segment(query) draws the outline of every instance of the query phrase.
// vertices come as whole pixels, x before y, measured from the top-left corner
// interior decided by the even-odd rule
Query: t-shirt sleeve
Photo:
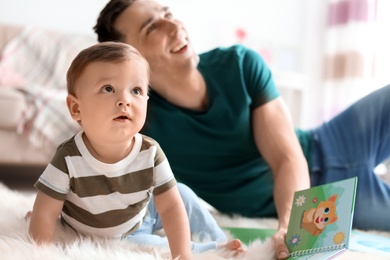
[[[241,53],[243,57],[242,60],[242,66],[244,75],[244,79],[247,89],[248,93],[252,100],[251,108],[255,108],[264,104],[280,96],[280,94],[277,88],[273,79],[272,74],[268,66],[260,55],[256,52],[250,49],[243,48]]]
[[[161,194],[176,185],[176,181],[175,179],[169,163],[163,151],[159,145],[157,143],[156,148],[157,148],[155,160],[154,175],[155,181],[154,179],[155,187],[152,194],[156,195]]]
[[[70,181],[69,174],[65,171],[66,167],[66,162],[64,157],[61,152],[61,150],[57,150],[51,161],[46,168],[35,184],[36,188],[51,197],[60,200],[65,200],[67,194],[68,194],[70,187]]]

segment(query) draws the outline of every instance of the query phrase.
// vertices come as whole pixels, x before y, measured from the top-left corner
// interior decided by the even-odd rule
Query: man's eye
[[[109,85],[106,85],[102,87],[102,92],[105,93],[110,93],[114,92],[114,91],[113,87]]]
[[[151,24],[147,29],[147,33],[149,34],[151,32],[156,29],[157,25],[156,27],[156,24]]]

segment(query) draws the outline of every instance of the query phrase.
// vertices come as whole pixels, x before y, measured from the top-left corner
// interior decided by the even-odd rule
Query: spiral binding
[[[291,253],[290,252],[290,257],[304,256],[304,255],[320,253],[325,252],[341,249],[346,247],[346,244],[344,243],[341,244],[333,245],[325,247],[316,248],[303,250],[298,251]]]

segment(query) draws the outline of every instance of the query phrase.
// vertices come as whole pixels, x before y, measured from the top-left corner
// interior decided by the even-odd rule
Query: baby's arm
[[[176,185],[168,190],[154,197],[155,201],[156,208],[161,218],[164,230],[167,236],[173,260],[174,259],[180,256],[180,260],[185,259],[190,259],[191,255],[190,232],[189,222],[185,208],[183,202]]]
[[[29,232],[32,238],[38,243],[49,243],[54,240],[57,222],[57,220],[61,212],[64,202],[60,200],[55,199],[40,191],[38,191],[33,208],[30,221]]]

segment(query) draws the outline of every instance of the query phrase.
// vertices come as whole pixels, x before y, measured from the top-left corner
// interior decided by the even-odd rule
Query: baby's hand
[[[24,218],[26,221],[31,217],[32,213],[32,211],[28,211],[25,216]]]

